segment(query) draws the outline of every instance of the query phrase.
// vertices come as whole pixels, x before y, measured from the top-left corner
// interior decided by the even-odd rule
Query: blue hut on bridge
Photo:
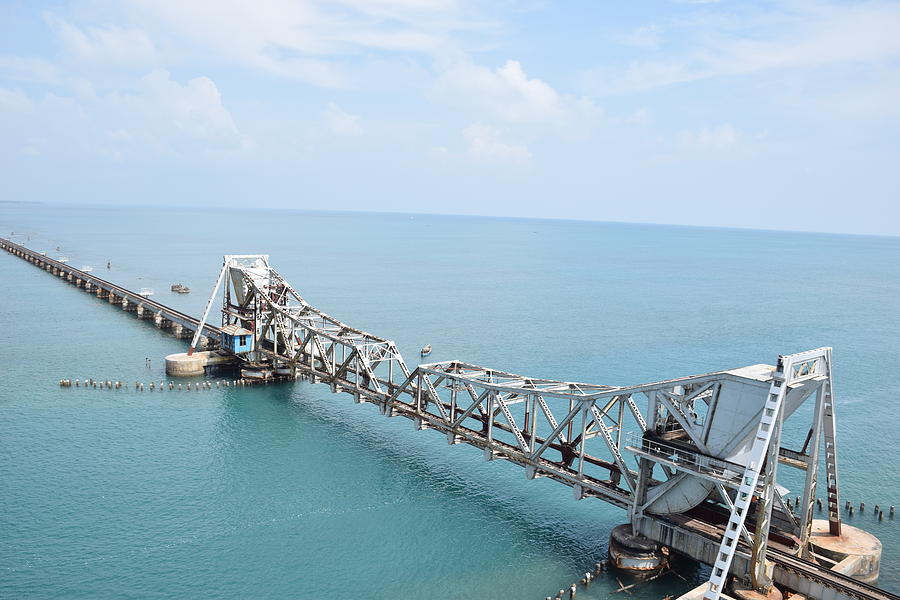
[[[235,354],[239,353],[248,352],[253,350],[253,341],[252,332],[235,324],[231,324],[222,328],[222,337],[221,344],[223,348]]]

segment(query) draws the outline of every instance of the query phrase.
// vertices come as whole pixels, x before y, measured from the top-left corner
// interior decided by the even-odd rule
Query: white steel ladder
[[[764,405],[761,419],[751,449],[748,462],[732,509],[725,533],[721,542],[711,573],[707,590],[703,595],[704,600],[718,600],[723,591],[746,518],[749,506],[755,491],[776,422],[780,417],[782,404],[786,393],[786,374],[790,373],[792,366],[788,357],[780,356],[774,372],[772,382]]]

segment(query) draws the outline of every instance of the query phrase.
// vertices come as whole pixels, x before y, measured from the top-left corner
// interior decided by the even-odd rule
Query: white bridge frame
[[[637,442],[649,430],[681,426],[687,431],[700,427],[692,411],[715,396],[725,381],[736,379],[733,372],[724,371],[627,387],[577,383],[527,377],[459,361],[423,364],[410,371],[393,342],[347,325],[308,304],[269,263],[267,255],[227,255],[198,329],[202,330],[223,281],[222,326],[236,324],[253,332],[253,350],[240,356],[248,368],[266,368],[304,381],[328,383],[332,391],[349,393],[355,401],[377,403],[383,415],[408,417],[418,429],[440,430],[451,444],[466,443],[482,449],[486,460],[503,459],[522,466],[527,478],[548,477],[572,487],[576,499],[595,497],[628,510],[634,529],[639,532],[642,520],[655,518],[645,513],[647,489],[654,485],[664,486],[679,472],[714,481],[721,504],[730,512],[705,599],[716,600],[724,588],[731,564],[743,541],[751,555],[751,572],[738,574],[763,591],[773,583],[765,552],[774,508],[800,541],[797,551],[807,558],[816,492],[820,445],[824,442],[831,533],[840,534],[839,491],[830,347],[779,358],[771,380],[771,390],[752,450],[752,459],[746,468],[704,454],[701,443],[694,454],[664,448],[665,444]],[[814,418],[803,451],[781,448],[782,403],[789,387],[804,382],[816,384]],[[807,470],[800,518],[796,518],[774,487],[778,462]],[[755,526],[751,532],[746,525],[750,501],[757,497]],[[659,466],[663,481],[653,479],[654,465]],[[629,466],[625,453],[635,454],[636,466]],[[642,414],[636,401],[647,401],[648,411]],[[626,440],[626,427],[635,434]],[[189,352],[197,346],[196,336]]]

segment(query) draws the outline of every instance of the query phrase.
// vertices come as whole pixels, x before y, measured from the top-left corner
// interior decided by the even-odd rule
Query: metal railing
[[[629,432],[626,436],[627,448],[634,452],[638,452],[662,459],[676,466],[730,482],[739,482],[744,471],[744,466],[666,443],[657,439],[644,437],[641,432]]]

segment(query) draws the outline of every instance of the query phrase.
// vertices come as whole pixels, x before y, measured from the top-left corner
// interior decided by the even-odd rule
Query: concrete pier
[[[212,351],[199,351],[189,356],[187,353],[177,353],[166,356],[166,373],[170,376],[197,376],[238,367],[238,361],[233,355]]]
[[[868,532],[844,523],[841,528],[841,536],[830,535],[828,520],[814,520],[811,539],[813,553],[835,563],[832,570],[852,577],[860,581],[871,584],[875,584],[879,577],[882,543],[875,536]]]
[[[618,568],[636,573],[652,573],[661,569],[667,564],[668,550],[649,538],[633,532],[631,524],[626,523],[615,527],[611,532],[608,549],[610,562]]]

